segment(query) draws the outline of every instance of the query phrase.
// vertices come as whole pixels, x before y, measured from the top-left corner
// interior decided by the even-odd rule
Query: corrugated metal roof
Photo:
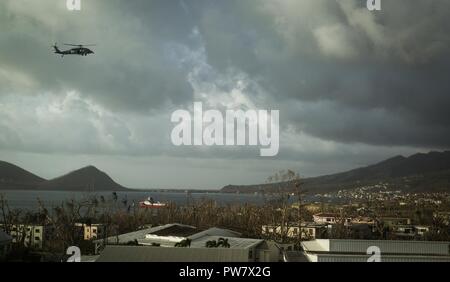
[[[196,233],[188,237],[174,236],[169,232],[167,236],[152,236],[146,235],[145,239],[137,239],[139,244],[146,245],[158,244],[162,246],[169,246],[171,247],[175,245],[175,243],[179,242],[186,238],[190,238],[191,242],[206,236],[214,236],[227,238],[230,237],[240,237],[242,234],[231,230],[213,227],[209,229]],[[150,234],[161,234],[160,232]],[[216,240],[214,237],[209,240]],[[165,231],[170,228],[162,230]]]
[[[159,236],[168,236],[185,237],[198,233],[198,229],[195,227],[191,226],[181,225],[176,224],[160,230],[159,230],[151,232],[148,234],[153,234]]]
[[[286,262],[308,262],[308,260],[307,258],[302,252],[298,251],[287,251],[286,250],[285,255]]]
[[[240,237],[242,234],[238,232],[226,229],[219,228],[215,227],[213,227],[203,231],[199,232],[188,237],[189,239],[194,240],[201,237],[209,235],[209,236],[213,236],[232,237]]]
[[[112,244],[124,244],[137,240],[144,239],[145,235],[163,230],[169,228],[173,226],[181,226],[194,228],[196,228],[191,226],[174,223],[175,224],[168,224],[161,226],[153,227],[140,230],[136,231],[109,237],[106,239],[107,243]],[[96,240],[96,242],[103,242],[103,239],[99,239],[101,240]]]
[[[310,252],[328,252],[329,250],[330,249],[323,245],[325,244],[321,244],[322,241],[317,240],[314,240],[310,241],[305,241],[301,243],[304,250]]]
[[[252,247],[256,246],[265,241],[260,239],[242,238],[233,237],[211,236],[203,236],[191,242],[191,248],[206,248],[206,242],[211,241],[218,241],[220,237],[221,238],[227,239],[231,249],[248,249]]]

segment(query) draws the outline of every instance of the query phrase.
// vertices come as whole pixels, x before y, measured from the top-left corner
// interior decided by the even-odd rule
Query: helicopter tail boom
[[[62,53],[58,47],[55,45],[57,44],[53,45],[53,47],[55,51],[55,53],[60,54]]]

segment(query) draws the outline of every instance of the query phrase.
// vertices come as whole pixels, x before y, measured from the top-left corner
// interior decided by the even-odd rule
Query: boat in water
[[[139,206],[142,208],[162,208],[168,206],[166,205],[168,204],[157,201],[155,202],[152,197],[147,198],[149,199],[139,202]]]

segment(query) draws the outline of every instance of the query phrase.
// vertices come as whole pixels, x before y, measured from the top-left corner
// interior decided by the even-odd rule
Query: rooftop
[[[214,227],[208,229],[194,234],[190,236],[189,235],[189,239],[194,240],[196,239],[207,235],[212,236],[232,237],[241,237],[242,234],[238,232],[232,230]]]
[[[175,223],[173,224],[168,224],[161,226],[153,227],[115,236],[107,237],[107,243],[112,244],[124,244],[131,242],[138,241],[139,244],[147,245],[158,244],[171,246],[185,238],[189,238],[193,241],[206,236],[212,236],[232,238],[241,236],[241,233],[226,229],[214,227],[202,231],[192,226]],[[96,240],[101,242],[103,240]]]
[[[136,231],[109,237],[106,239],[107,243],[114,244],[125,244],[136,240],[145,239],[146,235],[149,234],[154,234],[160,232],[161,232],[165,229],[172,228],[170,227],[176,226],[182,228],[196,228],[191,226],[174,223],[175,224],[168,224],[161,226],[147,228],[140,230]],[[96,240],[96,241],[100,242],[104,240],[98,239],[100,240]],[[173,229],[176,230],[180,230],[178,229]],[[159,234],[163,234],[165,233],[161,233]]]
[[[159,236],[170,236],[183,237],[187,237],[194,234],[199,232],[200,231],[196,228],[192,226],[174,224],[165,228],[150,232],[147,234],[151,234]]]
[[[211,241],[218,241],[220,237],[221,238],[227,239],[230,246],[230,249],[246,249],[251,248],[258,245],[263,242],[265,241],[260,239],[242,238],[233,237],[211,236],[204,236],[199,238],[192,241],[191,244],[191,248],[206,248],[206,242]]]

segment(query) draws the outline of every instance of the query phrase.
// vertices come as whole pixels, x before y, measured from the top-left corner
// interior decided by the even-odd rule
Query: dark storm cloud
[[[448,17],[450,2],[441,0],[425,1],[383,1],[383,11],[374,13],[365,10],[364,1],[318,1],[223,1],[198,10],[199,27],[204,39],[209,62],[218,69],[236,67],[250,74],[271,94],[272,103],[281,105],[295,101],[321,104],[320,107],[305,108],[302,112],[293,108],[284,113],[284,123],[295,123],[298,128],[321,138],[343,142],[361,142],[371,144],[425,146],[444,148],[450,146],[450,116],[447,111],[450,104],[450,85],[447,78],[450,68],[450,23]]]

